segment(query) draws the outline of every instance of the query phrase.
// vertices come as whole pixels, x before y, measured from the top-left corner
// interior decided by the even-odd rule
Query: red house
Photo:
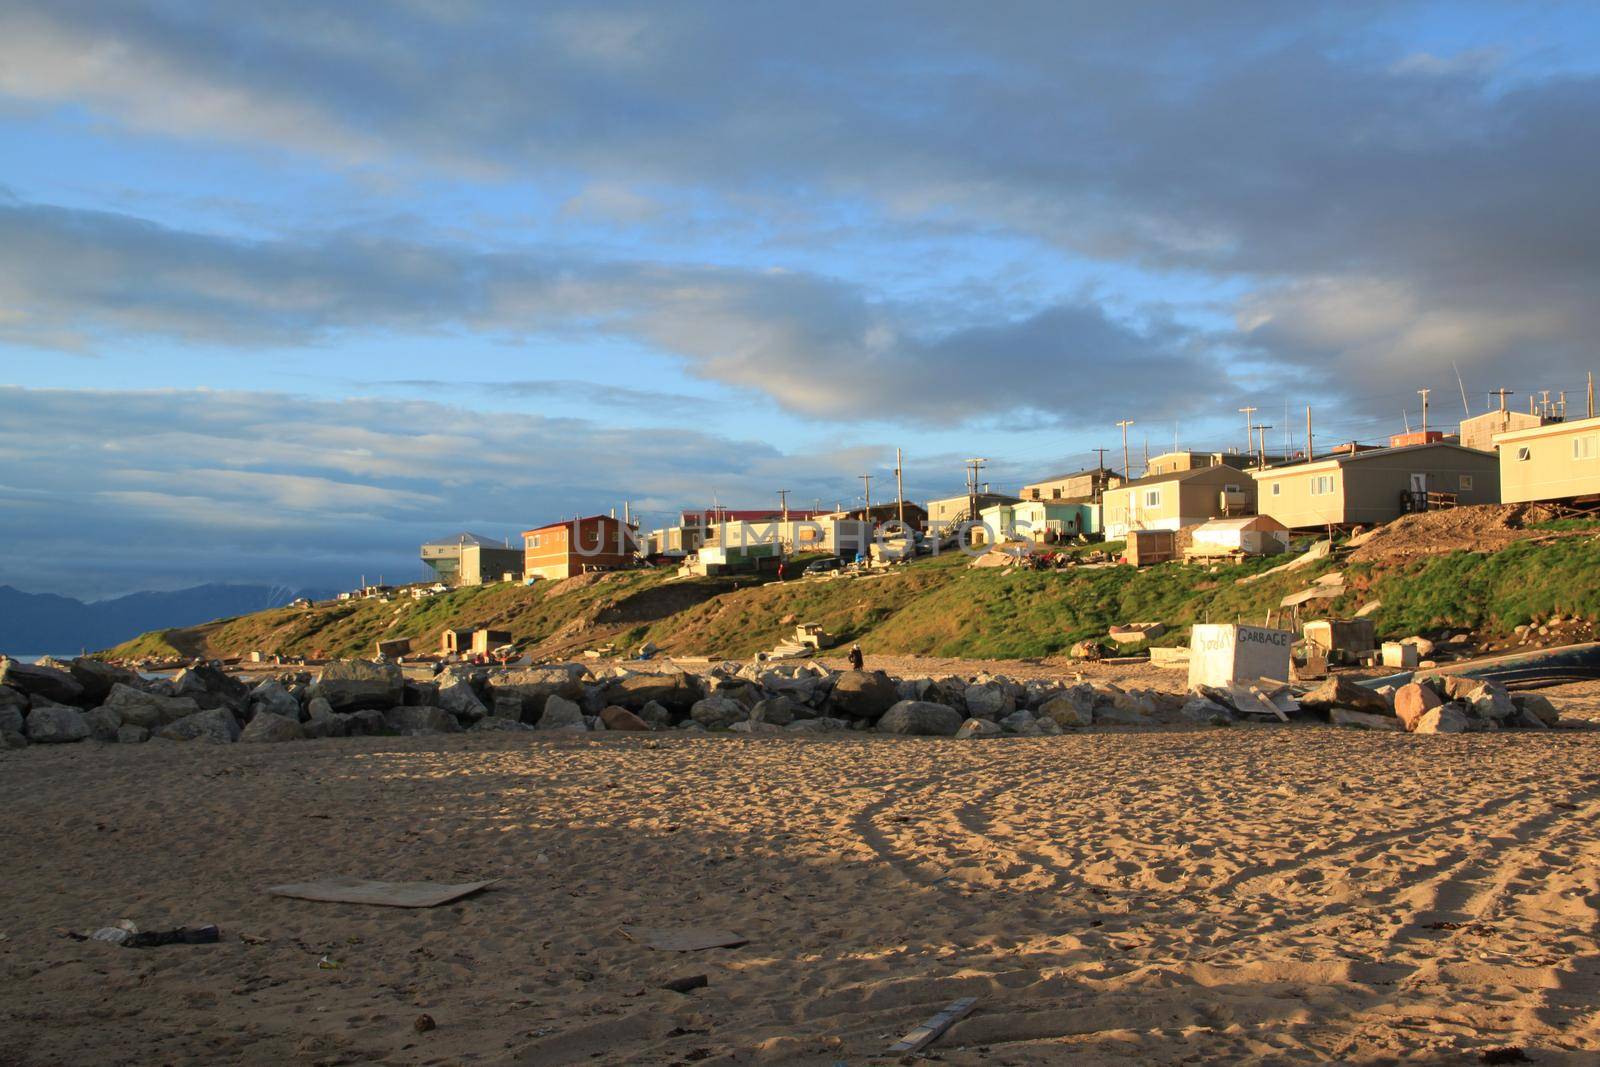
[[[592,571],[616,569],[630,564],[637,556],[636,532],[618,519],[604,514],[557,522],[524,532],[525,578],[561,579]]]

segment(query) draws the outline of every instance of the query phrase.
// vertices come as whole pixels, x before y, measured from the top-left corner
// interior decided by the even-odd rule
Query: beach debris
[[[1116,624],[1108,630],[1109,639],[1120,645],[1137,643],[1155,639],[1166,632],[1166,627],[1158,622]]]
[[[972,1011],[976,1007],[977,997],[966,997],[955,1000],[940,1012],[906,1033],[899,1041],[889,1047],[888,1052],[909,1054],[916,1053],[927,1047],[940,1037],[953,1025]]]
[[[260,935],[243,932],[239,933],[239,939],[242,943],[256,946],[270,943],[270,938]]]
[[[140,948],[155,947],[176,944],[206,944],[219,942],[221,938],[219,929],[215,924],[195,927],[183,927],[161,931],[152,931],[131,933],[119,943],[126,948]]]
[[[1528,1063],[1535,1062],[1529,1058],[1521,1047],[1510,1046],[1484,1050],[1479,1057],[1481,1063],[1495,1065]]]
[[[341,969],[341,963],[333,958],[329,955],[323,955],[319,960],[317,965],[319,970],[336,970]]]
[[[1333,709],[1342,709],[1376,715],[1394,716],[1394,709],[1388,697],[1375,690],[1358,684],[1341,675],[1329,678],[1314,689],[1299,698],[1301,706],[1314,711],[1327,711]]]
[[[682,994],[686,994],[696,989],[708,987],[709,983],[708,976],[703,974],[672,979],[663,984],[660,988]]]
[[[630,929],[626,927],[621,928],[624,935],[655,950],[680,952],[697,951],[720,947],[735,948],[747,944],[749,939],[722,928],[689,926],[690,927]]]
[[[425,1033],[436,1029],[437,1025],[431,1014],[423,1013],[417,1016],[413,1023],[414,1030],[419,1033]]]
[[[134,922],[128,919],[122,919],[115,926],[100,928],[90,935],[90,939],[109,943],[120,944],[126,941],[129,936],[139,933],[139,928]]]
[[[317,901],[411,908],[431,908],[476,893],[496,883],[496,879],[474,882],[450,884],[429,882],[395,882],[343,877],[336,877],[314,881],[269,887],[267,892],[272,895]]]

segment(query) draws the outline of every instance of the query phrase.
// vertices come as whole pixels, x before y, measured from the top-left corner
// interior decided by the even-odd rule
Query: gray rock
[[[30,699],[25,693],[7,686],[0,686],[0,709],[10,708],[25,714],[31,705]]]
[[[477,720],[468,728],[468,732],[532,732],[537,728],[515,719],[492,716],[486,716]]]
[[[1556,726],[1560,718],[1559,712],[1551,701],[1540,693],[1515,693],[1510,695],[1513,703],[1524,715],[1530,714],[1539,720],[1541,725],[1549,727]]]
[[[882,671],[848,671],[840,674],[835,681],[832,692],[833,708],[855,718],[874,721],[901,700],[894,682]]]
[[[73,660],[67,669],[83,688],[83,701],[95,705],[102,705],[114,684],[138,685],[141,676],[135,671],[118,667],[87,657],[80,657]]]
[[[169,724],[159,731],[158,736],[171,740],[188,741],[196,740],[217,743],[230,743],[238,740],[241,734],[239,723],[230,710],[224,707],[218,707],[197,712]]]
[[[1390,699],[1375,689],[1360,685],[1342,676],[1333,676],[1300,698],[1302,708],[1315,711],[1330,711],[1337,708],[1379,716],[1392,715],[1394,710]]]
[[[144,727],[130,724],[124,724],[118,729],[116,741],[122,744],[131,744],[144,743],[150,739],[150,731]]]
[[[336,713],[334,717],[344,725],[344,734],[334,733],[329,736],[379,736],[390,732],[386,714],[375,709],[363,709],[352,713]]]
[[[1199,696],[1186,702],[1179,711],[1180,717],[1186,721],[1208,725],[1217,725],[1234,722],[1234,715],[1231,709],[1217,702]]]
[[[877,728],[880,732],[907,735],[936,736],[954,736],[961,727],[963,719],[959,712],[946,705],[917,701],[900,701],[889,708],[878,720]]]
[[[1036,717],[1030,712],[1025,709],[1018,709],[998,720],[1000,726],[1007,732],[1016,733],[1020,732],[1026,728],[1032,727]]]
[[[26,736],[20,732],[6,731],[0,731],[0,748],[13,749],[27,748],[29,742]]]
[[[1341,707],[1332,707],[1328,712],[1329,722],[1335,725],[1350,726],[1383,731],[1403,731],[1404,727],[1400,719],[1393,715],[1379,714],[1357,711]]]
[[[671,726],[673,722],[673,715],[666,707],[654,701],[650,701],[637,711],[639,716],[644,722],[656,728],[666,728]]]
[[[0,704],[0,733],[15,733],[20,735],[24,733],[25,715],[23,709],[10,705]]]
[[[1153,709],[1145,710],[1137,705],[1107,703],[1096,703],[1094,714],[1094,723],[1102,725],[1155,725],[1156,720],[1151,713]]]
[[[1480,719],[1504,722],[1517,714],[1517,708],[1508,691],[1502,686],[1492,683],[1482,683],[1467,695],[1466,701],[1473,715]]]
[[[735,723],[745,721],[749,718],[750,712],[739,702],[723,697],[712,696],[696,702],[691,709],[691,719],[707,729],[727,729]]]
[[[787,697],[777,696],[760,701],[750,710],[749,721],[757,723],[766,723],[784,728],[796,719],[794,704]]]
[[[1039,706],[1039,716],[1053,721],[1062,727],[1074,728],[1091,726],[1094,720],[1095,693],[1092,687],[1085,683],[1066,690],[1050,698]]]
[[[396,706],[383,713],[383,722],[388,729],[407,736],[452,733],[460,731],[460,725],[451,714],[438,707],[409,706]]]
[[[798,733],[827,733],[844,731],[851,728],[851,723],[847,720],[824,716],[814,718],[797,720],[793,722],[785,729],[789,732]]]
[[[249,705],[249,690],[241,681],[219,669],[204,665],[185,669],[172,679],[172,695],[192,698],[201,710],[225,707],[239,715],[247,713]]]
[[[700,688],[682,671],[657,674],[634,674],[612,680],[604,687],[605,702],[640,712],[651,702],[669,710],[674,718],[686,715],[702,695]]]
[[[311,689],[311,696],[324,698],[336,713],[370,709],[383,711],[403,704],[405,688],[403,675],[398,665],[357,660],[333,662],[325,666]]]
[[[518,717],[524,721],[537,722],[550,696],[559,696],[565,700],[575,703],[583,699],[583,686],[581,681],[586,669],[576,664],[560,664],[548,666],[519,668],[491,674],[487,683],[487,694],[497,714],[503,713],[499,698],[511,698],[506,701],[508,710],[512,699],[519,701],[521,710]]]
[[[751,734],[781,734],[785,732],[784,728],[771,723],[757,722],[746,720],[732,724],[729,728],[732,732]]]
[[[114,682],[106,698],[104,706],[116,709],[122,722],[155,730],[203,710],[194,698],[166,696]]]
[[[588,730],[588,724],[581,708],[577,703],[558,695],[549,695],[537,724],[539,730]]]
[[[299,703],[280,682],[274,679],[269,679],[260,683],[251,693],[251,707],[254,714],[263,712],[299,722],[301,710]]]
[[[1008,687],[1003,683],[996,681],[987,681],[970,685],[966,688],[964,696],[967,712],[974,717],[999,720],[1011,714],[1015,708],[1015,700]]]
[[[1003,731],[1000,725],[991,720],[972,718],[965,721],[954,735],[959,739],[999,737]]]
[[[81,700],[84,694],[84,686],[68,672],[51,667],[34,664],[26,664],[14,659],[0,657],[0,685],[26,694],[32,699],[40,698],[60,704],[74,704]]]
[[[1432,708],[1424,712],[1417,720],[1413,732],[1420,734],[1463,733],[1471,729],[1471,723],[1468,716],[1459,704],[1451,703]]]
[[[118,734],[122,726],[121,715],[113,708],[102,706],[87,711],[84,716],[90,730],[90,736],[95,740],[115,743],[118,739]]]
[[[90,736],[90,727],[83,714],[75,708],[53,704],[40,704],[36,702],[26,719],[26,736],[31,743],[64,743],[80,741]]]
[[[244,729],[239,739],[241,742],[260,743],[273,743],[302,739],[305,735],[301,724],[297,719],[293,719],[264,710],[259,710]]]
[[[450,712],[462,721],[472,723],[486,717],[489,713],[487,708],[469,683],[463,679],[455,679],[440,686],[437,696],[438,706]],[[512,700],[521,700],[512,696]]]

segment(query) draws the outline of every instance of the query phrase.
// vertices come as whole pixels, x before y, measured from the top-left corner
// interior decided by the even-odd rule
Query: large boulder
[[[19,690],[6,686],[0,686],[0,708],[13,708],[24,715],[31,705],[30,698],[24,693]]]
[[[103,704],[113,685],[119,683],[134,686],[140,683],[140,676],[136,671],[111,665],[88,657],[79,657],[71,662],[68,669],[71,674],[83,687],[83,700],[86,704],[97,705]]]
[[[215,743],[230,743],[238,740],[241,734],[239,723],[231,711],[223,706],[200,711],[171,723],[159,731],[159,736],[170,740],[191,741],[197,740]]]
[[[403,735],[427,735],[459,732],[461,727],[451,714],[438,707],[412,706],[396,706],[383,713],[383,722],[388,729]]]
[[[1483,682],[1467,694],[1466,703],[1475,717],[1487,721],[1504,722],[1516,716],[1518,710],[1509,693],[1504,687],[1495,683]]]
[[[784,728],[797,718],[795,704],[788,698],[782,695],[759,701],[751,708],[749,716],[750,722],[767,723]]]
[[[1342,676],[1332,676],[1299,699],[1301,706],[1309,710],[1329,712],[1335,708],[1383,716],[1394,716],[1394,710],[1389,699],[1377,690],[1360,685]]]
[[[358,660],[332,662],[324,667],[311,690],[310,696],[324,698],[335,712],[350,712],[360,710],[386,710],[404,703],[404,678],[399,665]]]
[[[833,686],[832,701],[835,710],[855,718],[875,721],[900,700],[896,684],[882,671],[852,671],[840,673]],[[960,724],[960,715],[949,732],[953,734]]]
[[[116,709],[123,723],[140,726],[153,731],[203,710],[193,697],[170,697],[139,689],[119,682],[112,685],[103,706]]]
[[[458,719],[469,723],[478,721],[490,713],[469,682],[459,678],[442,683],[438,691],[437,700],[438,706],[454,714]]]
[[[1036,718],[1033,713],[1025,709],[1017,709],[997,721],[1004,731],[1015,734],[1035,734],[1034,725]]]
[[[143,727],[129,724],[125,724],[117,730],[116,742],[122,744],[135,744],[147,742],[151,735],[149,730]]]
[[[335,717],[343,726],[343,733],[335,732],[329,736],[381,736],[390,730],[385,712],[375,709],[363,709],[352,713],[335,713]]]
[[[258,710],[244,730],[239,738],[240,742],[261,743],[281,742],[301,739],[305,736],[301,724],[298,720],[263,710]]]
[[[1395,690],[1394,697],[1394,715],[1407,730],[1415,731],[1418,723],[1427,713],[1444,704],[1444,699],[1433,686],[1412,682]]]
[[[185,669],[172,678],[173,696],[192,698],[201,709],[225,707],[239,715],[247,714],[249,706],[249,690],[239,679],[215,667],[203,665]]]
[[[1403,727],[1400,720],[1395,716],[1387,713],[1373,713],[1353,710],[1343,707],[1336,706],[1328,709],[1329,722],[1334,725],[1349,726],[1382,731],[1401,731]]]
[[[8,687],[26,694],[32,699],[41,699],[58,704],[76,704],[84,698],[84,686],[67,671],[36,664],[25,664],[12,658],[0,658],[0,686]]]
[[[1417,734],[1457,733],[1467,732],[1471,727],[1468,717],[1457,704],[1443,704],[1434,706],[1421,714],[1410,729]]]
[[[1002,727],[992,720],[972,718],[965,721],[960,727],[955,735],[959,739],[987,738],[1000,736],[1003,732]]]
[[[1015,708],[1015,700],[1007,685],[1001,681],[990,680],[969,685],[965,690],[964,697],[967,711],[972,717],[1000,720],[1012,713]]]
[[[1179,711],[1179,716],[1186,721],[1204,725],[1219,725],[1234,722],[1234,712],[1228,707],[1204,697],[1196,697],[1186,702]]]
[[[1092,686],[1081,684],[1054,695],[1038,706],[1039,717],[1050,719],[1060,726],[1069,728],[1089,726],[1093,723],[1095,696]]]
[[[476,721],[468,728],[469,732],[531,732],[537,728],[532,725],[514,719],[492,716],[486,716]]]
[[[496,714],[501,714],[503,697],[507,710],[513,702],[520,702],[521,712],[520,719],[536,723],[550,697],[557,696],[574,703],[583,699],[583,687],[581,681],[586,668],[576,664],[560,664],[550,666],[518,668],[490,675],[487,685],[488,694],[496,709]]]
[[[115,709],[102,706],[86,711],[84,717],[90,731],[90,735],[94,740],[113,743],[117,741],[122,724],[121,716]]]
[[[24,733],[26,715],[23,709],[12,705],[0,704],[0,733],[14,733],[20,735]]]
[[[1516,707],[1523,713],[1524,718],[1530,715],[1539,720],[1541,724],[1547,727],[1554,727],[1559,721],[1559,712],[1548,698],[1539,693],[1511,693],[1511,699]]]
[[[815,718],[797,720],[785,728],[787,732],[808,734],[813,733],[829,733],[845,731],[850,729],[850,721],[826,716],[820,716]]]
[[[250,697],[252,714],[266,713],[279,716],[299,723],[301,711],[299,702],[281,683],[274,679],[269,679],[262,682],[251,691]]]
[[[688,674],[681,672],[632,674],[611,680],[605,687],[603,695],[607,703],[642,712],[648,704],[653,703],[668,710],[676,719],[686,715],[703,694]]]
[[[613,705],[602,709],[599,716],[600,721],[608,731],[621,731],[642,732],[651,730],[651,725],[628,709]]]
[[[31,743],[64,743],[80,741],[90,736],[91,731],[89,723],[78,709],[62,705],[36,703],[26,718],[26,736]]]
[[[929,736],[954,736],[962,726],[963,716],[950,706],[922,701],[899,701],[886,710],[877,721],[877,729],[881,732],[895,734]]]
[[[735,723],[749,720],[750,712],[742,703],[725,697],[712,696],[696,702],[692,707],[690,714],[692,720],[709,730],[731,728]]]
[[[553,694],[547,697],[542,713],[537,722],[537,728],[541,730],[559,730],[588,731],[588,726],[581,707],[573,701],[558,695]]]
[[[639,709],[639,717],[656,729],[663,730],[672,725],[672,713],[652,699]]]

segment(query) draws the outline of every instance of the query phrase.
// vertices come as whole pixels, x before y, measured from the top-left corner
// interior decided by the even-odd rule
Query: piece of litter
[[[185,927],[168,930],[131,933],[119,943],[126,948],[146,948],[177,944],[205,944],[220,942],[220,930],[215,924],[197,927]]]
[[[707,927],[684,927],[680,928],[653,928],[624,931],[629,937],[657,950],[683,952],[722,947],[738,947],[748,943],[748,938],[724,929]]]
[[[974,996],[957,999],[939,1013],[904,1035],[900,1041],[890,1047],[887,1051],[898,1053],[914,1053],[922,1050],[938,1038],[956,1022],[972,1011],[978,1001]]]
[[[246,933],[241,933],[239,936],[241,942],[251,945],[261,945],[269,943],[270,939],[263,936]]]
[[[336,970],[341,968],[339,961],[333,959],[329,956],[325,955],[318,960],[318,968],[324,970]]]
[[[684,994],[696,989],[707,987],[709,983],[707,975],[699,975],[682,977],[668,981],[661,986],[662,989]]]
[[[453,884],[426,882],[393,882],[341,877],[269,887],[267,891],[272,895],[319,901],[413,908],[435,907],[477,892],[493,884],[496,880]]]
[[[431,1015],[424,1013],[416,1017],[413,1026],[416,1032],[423,1033],[436,1029],[436,1023]]]
[[[89,936],[93,940],[117,944],[124,942],[130,935],[129,931],[118,927],[106,927],[95,931]]]

